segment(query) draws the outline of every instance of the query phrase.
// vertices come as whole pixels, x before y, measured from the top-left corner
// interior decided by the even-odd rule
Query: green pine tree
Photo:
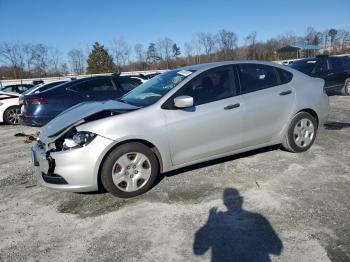
[[[175,42],[172,47],[173,55],[174,58],[176,58],[181,55],[180,47],[177,46]]]
[[[113,57],[109,54],[108,50],[102,45],[101,45],[97,42],[95,42],[91,51],[89,54],[87,61],[88,66],[87,67],[87,73],[90,74],[103,73],[107,73],[114,72],[116,68],[116,67],[113,61]]]

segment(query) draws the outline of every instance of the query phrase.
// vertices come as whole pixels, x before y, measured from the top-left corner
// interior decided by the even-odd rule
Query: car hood
[[[138,107],[124,103],[113,100],[101,102],[86,102],[78,104],[68,109],[60,114],[52,120],[45,125],[42,129],[41,133],[41,137],[45,140],[52,140],[50,138],[57,136],[63,131],[71,127],[87,122],[89,117],[93,120],[97,120],[97,117],[101,118],[105,117],[119,114],[138,109]],[[105,111],[106,114],[102,116],[97,116],[97,114]],[[95,118],[92,117],[96,116]]]

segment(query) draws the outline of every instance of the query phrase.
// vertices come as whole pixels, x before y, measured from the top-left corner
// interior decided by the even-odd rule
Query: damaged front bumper
[[[42,185],[49,188],[57,190],[77,192],[86,192],[98,190],[98,177],[99,167],[104,156],[112,145],[114,141],[98,135],[89,145],[79,148],[61,151],[53,151],[47,150],[47,146],[43,142],[39,141],[32,147],[32,157],[35,168],[36,166],[38,182]]]

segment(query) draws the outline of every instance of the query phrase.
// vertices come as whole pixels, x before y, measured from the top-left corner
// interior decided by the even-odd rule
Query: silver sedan
[[[90,102],[77,105],[62,113],[44,127],[38,141],[33,148],[33,161],[38,170],[38,178],[41,184],[53,189],[78,192],[98,190],[102,186],[115,196],[126,198],[142,194],[151,188],[159,174],[197,163],[276,144],[282,144],[285,149],[292,152],[304,152],[311,147],[315,139],[318,127],[326,120],[329,109],[329,102],[323,88],[324,80],[310,77],[293,69],[273,63],[253,61],[233,61],[197,65],[171,70],[155,77],[131,91],[118,101]]]

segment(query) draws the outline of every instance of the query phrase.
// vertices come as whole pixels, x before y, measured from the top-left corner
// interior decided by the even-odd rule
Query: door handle
[[[292,93],[292,91],[290,90],[286,90],[288,91],[284,91],[278,94],[281,96],[288,95]]]
[[[240,107],[240,103],[235,103],[237,104],[232,104],[225,107],[224,108],[225,110],[229,110]]]

